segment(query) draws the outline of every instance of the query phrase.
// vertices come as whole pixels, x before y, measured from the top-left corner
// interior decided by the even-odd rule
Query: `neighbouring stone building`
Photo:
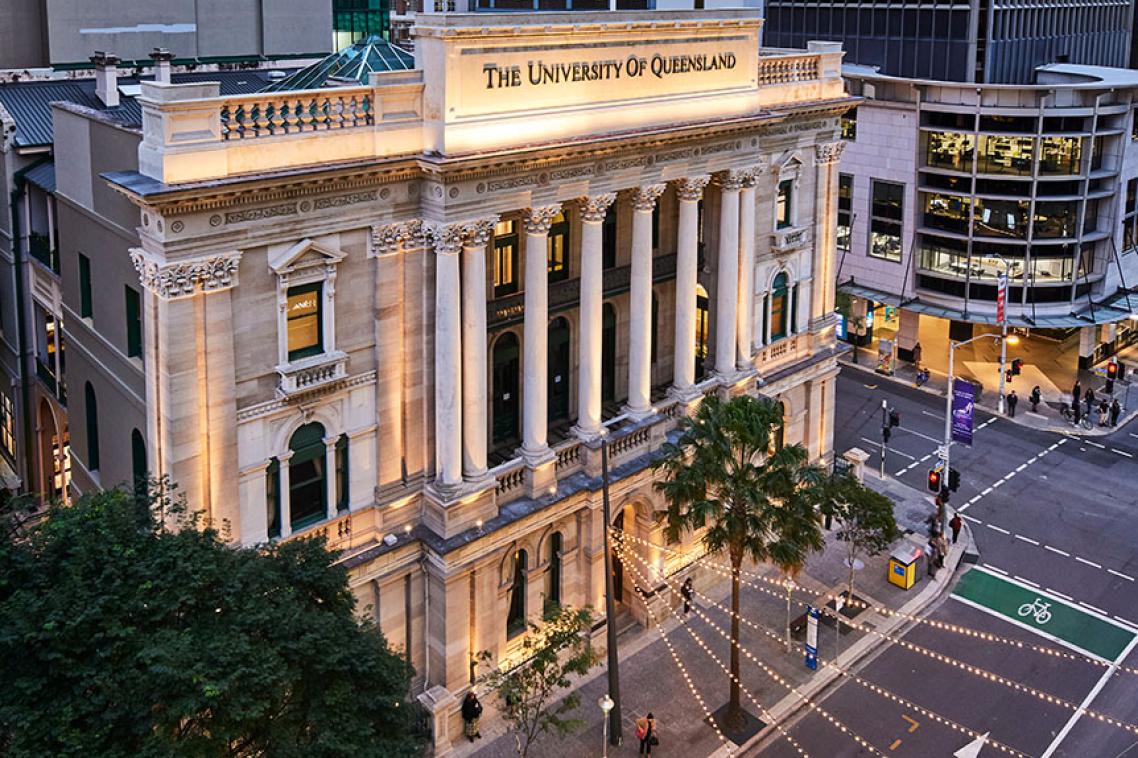
[[[435,748],[445,753],[479,650],[507,663],[526,628],[551,603],[604,607],[600,451],[609,446],[614,526],[662,546],[650,461],[677,421],[710,393],[758,393],[782,400],[786,419],[780,439],[804,444],[816,460],[830,460],[837,356],[834,301],[840,115],[856,101],[843,91],[840,47],[818,42],[805,51],[761,51],[754,10],[418,15],[414,29],[416,69],[373,74],[367,86],[220,96],[217,84],[141,82],[141,130],[102,110],[58,103],[53,114],[61,248],[74,491],[112,486],[143,470],[170,478],[239,544],[323,534],[351,571],[352,591],[416,668],[422,698],[435,715]],[[645,620],[643,603],[616,562],[618,611]],[[100,297],[137,290],[137,313],[100,313]],[[683,560],[655,549],[645,556],[668,570],[683,570]],[[80,316],[94,292],[96,312]]]

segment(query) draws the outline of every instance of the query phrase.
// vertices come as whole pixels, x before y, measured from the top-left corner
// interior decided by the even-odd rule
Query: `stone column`
[[[815,237],[813,255],[810,314],[812,327],[821,319],[828,318],[834,312],[836,282],[836,232],[838,177],[836,167],[840,160],[846,142],[840,140],[815,146],[816,186],[815,219]]]
[[[279,456],[278,455],[280,479],[280,526],[279,530],[280,538],[285,539],[292,534],[291,524],[290,475],[290,462],[294,452],[290,450]]]
[[[740,224],[739,213],[740,193],[744,180],[744,173],[730,170],[717,178],[721,191],[717,285],[716,342],[716,372],[723,378],[733,378],[736,373],[736,332],[739,280],[739,238]]]
[[[444,496],[455,494],[462,482],[461,415],[462,410],[461,357],[460,269],[459,256],[463,228],[459,225],[435,226],[432,233],[436,256],[435,327],[435,415],[436,487]]]
[[[579,333],[578,422],[574,432],[585,441],[595,439],[602,433],[601,416],[601,374],[603,283],[602,225],[608,208],[615,200],[615,193],[607,193],[580,199],[582,225],[581,232],[580,318]]]
[[[682,401],[691,399],[694,394],[697,268],[698,258],[698,203],[709,180],[709,175],[683,179],[676,185],[679,204],[676,288],[675,352],[673,386],[670,393]]]
[[[560,210],[560,204],[529,209],[523,221],[526,235],[525,246],[524,300],[523,415],[523,435],[522,454],[529,466],[534,467],[547,461],[552,455],[547,445],[548,309],[548,234],[553,218]]]
[[[630,282],[630,334],[628,403],[624,411],[633,419],[645,418],[653,413],[650,399],[651,379],[652,254],[652,213],[657,200],[666,188],[665,184],[655,184],[641,187],[635,190],[633,208],[632,256]]]
[[[487,358],[486,253],[487,243],[493,231],[496,218],[485,218],[466,224],[462,245],[463,398],[463,472],[468,481],[483,482],[487,476],[488,389],[487,384],[488,369]]]
[[[755,295],[754,288],[755,248],[755,223],[756,203],[755,198],[756,170],[746,173],[739,196],[739,258],[737,316],[737,369],[748,370],[752,369],[753,339],[752,329]]]
[[[336,499],[338,479],[336,468],[336,449],[337,437],[331,436],[324,438],[325,450],[325,475],[326,497],[326,515],[329,520],[334,519],[338,511]]]

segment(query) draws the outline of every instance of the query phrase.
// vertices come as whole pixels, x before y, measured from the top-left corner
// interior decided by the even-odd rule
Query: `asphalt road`
[[[861,678],[910,703],[903,703],[849,680],[829,691],[822,704],[885,756],[952,756],[972,739],[946,722],[980,733],[987,732],[1009,751],[988,745],[979,756],[1014,755],[1083,758],[1138,758],[1138,641],[1120,648],[1117,663],[1133,671],[1087,661],[1084,653],[1052,633],[1070,616],[1129,641],[1138,639],[1138,427],[1123,428],[1106,437],[1083,438],[1035,430],[980,412],[973,447],[952,447],[953,467],[961,471],[961,488],[951,499],[969,520],[980,555],[977,571],[1005,589],[1013,610],[1023,597],[1050,603],[1054,621],[999,615],[995,599],[986,610],[956,596],[943,599],[929,617],[973,630],[1071,653],[1070,657],[1052,656],[921,625],[910,627],[905,639],[1004,679],[1005,683],[893,645],[857,670]],[[901,413],[901,427],[895,430],[886,453],[886,474],[923,490],[944,428],[944,400],[858,371],[844,370],[838,382],[835,447],[839,453],[855,446],[872,453],[870,463],[878,466],[882,398]],[[876,755],[809,710],[794,723],[791,732],[811,756]],[[800,755],[783,739],[767,745],[761,755],[775,757]],[[1068,632],[1069,643],[1095,648],[1099,634]],[[1105,723],[1106,716],[1123,722],[1122,727]]]

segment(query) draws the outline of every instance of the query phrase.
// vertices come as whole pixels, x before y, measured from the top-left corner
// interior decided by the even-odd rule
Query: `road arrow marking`
[[[986,742],[990,733],[985,732],[967,745],[961,748],[953,754],[954,758],[977,758]]]

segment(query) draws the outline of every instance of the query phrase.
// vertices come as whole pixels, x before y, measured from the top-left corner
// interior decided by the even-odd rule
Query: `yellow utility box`
[[[893,584],[907,590],[915,584],[918,562],[924,550],[910,542],[906,541],[892,551],[888,566],[888,580]]]

